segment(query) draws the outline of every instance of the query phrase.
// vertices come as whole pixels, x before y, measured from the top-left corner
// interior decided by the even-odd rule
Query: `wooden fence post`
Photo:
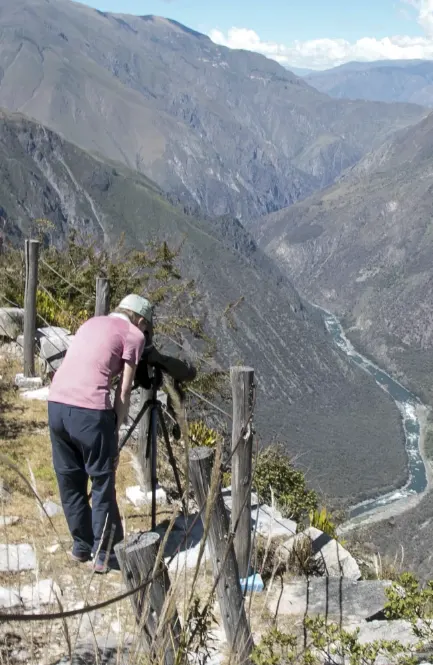
[[[114,549],[121,568],[124,582],[128,590],[136,588],[155,574],[155,579],[147,586],[130,597],[137,623],[142,633],[143,641],[149,652],[150,660],[159,663],[163,651],[164,653],[164,665],[173,665],[176,661],[176,653],[179,647],[180,621],[173,601],[167,604],[166,600],[170,592],[170,582],[163,556],[159,565],[155,567],[161,540],[159,534],[152,532],[131,536],[128,540],[117,544]]]
[[[25,240],[25,281],[24,314],[24,377],[33,377],[35,374],[35,349],[36,327],[36,305],[38,281],[39,248],[40,242],[35,240]]]
[[[152,451],[150,447],[150,453],[147,459],[146,455],[151,419],[152,407],[149,407],[144,414],[139,423],[138,436],[138,458],[142,473],[142,481],[144,486],[140,489],[149,494],[152,490]],[[152,399],[153,395],[153,391],[140,388],[140,397],[141,395],[140,409],[148,401]]]
[[[253,433],[252,421],[254,392],[254,369],[247,367],[231,367],[230,372],[233,402],[232,453],[232,513],[231,517],[232,525],[238,524],[234,540],[235,551],[241,578],[246,579],[249,575],[249,569],[251,553],[251,489],[252,467]]]
[[[197,502],[202,511],[202,522],[205,518],[207,501],[211,501],[210,522],[208,536],[208,541],[214,576],[217,581],[217,592],[225,632],[231,652],[236,658],[238,662],[246,665],[250,663],[250,656],[253,645],[253,640],[247,620],[239,576],[239,572],[235,554],[233,544],[227,549],[229,534],[229,521],[219,483],[213,496],[209,496],[211,484],[212,469],[214,458],[214,451],[206,447],[199,447],[190,450],[189,466],[191,481]]]
[[[108,315],[110,308],[110,283],[108,279],[99,277],[96,280],[96,295],[95,316],[104,316]]]

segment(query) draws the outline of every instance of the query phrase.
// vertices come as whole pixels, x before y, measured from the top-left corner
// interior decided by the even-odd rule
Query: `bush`
[[[422,588],[414,575],[410,573],[404,573],[385,590],[388,600],[385,606],[385,614],[388,619],[404,619],[411,622],[414,634],[421,639],[433,642],[433,580],[428,581],[426,585]]]
[[[287,454],[281,446],[273,446],[258,452],[253,482],[253,486],[262,502],[271,503],[273,494],[279,508],[284,515],[299,521],[303,520],[309,513],[317,509],[317,494],[312,490],[307,489],[304,474],[300,471],[296,470]]]
[[[105,277],[110,280],[111,302],[114,306],[129,292],[145,293],[154,305],[163,305],[164,316],[156,319],[156,331],[175,335],[181,330],[187,330],[197,337],[205,338],[201,322],[191,314],[190,305],[198,298],[193,283],[182,279],[175,264],[180,250],[170,249],[166,242],[149,244],[144,251],[127,249],[123,237],[114,251],[100,246],[92,239],[72,231],[62,245],[53,244],[47,234],[45,220],[39,220],[38,225],[41,248],[37,300],[38,325],[45,324],[63,326],[74,332],[86,320],[93,315],[95,302],[96,277]],[[0,295],[8,302],[23,306],[25,274],[23,251],[6,244],[0,257]]]
[[[310,526],[314,527],[320,530],[328,535],[332,538],[337,539],[337,527],[332,518],[332,517],[325,507],[322,507],[320,510],[316,509],[310,511],[309,516],[310,522]]]
[[[195,421],[189,424],[189,439],[192,447],[209,447],[214,448],[218,442],[219,436],[217,432],[209,427],[202,421]]]

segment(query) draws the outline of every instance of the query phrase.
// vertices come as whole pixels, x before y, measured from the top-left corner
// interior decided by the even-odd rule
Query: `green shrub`
[[[197,337],[205,338],[200,320],[191,315],[190,305],[198,298],[193,283],[181,278],[176,263],[180,250],[170,249],[166,242],[148,244],[145,250],[128,249],[122,237],[115,250],[98,245],[93,239],[72,231],[61,245],[53,245],[47,231],[48,220],[39,220],[35,228],[41,240],[37,302],[38,325],[48,324],[63,326],[74,332],[87,319],[93,315],[95,304],[96,277],[107,277],[110,281],[111,302],[114,307],[128,292],[145,293],[154,305],[163,305],[164,317],[156,317],[156,332],[174,335],[186,329]],[[23,250],[6,244],[0,257],[0,299],[23,306],[25,274]]]
[[[202,421],[195,421],[189,424],[189,439],[192,447],[209,447],[214,448],[218,441],[219,436],[217,432],[209,427]]]
[[[271,503],[273,494],[279,508],[284,515],[300,521],[313,510],[317,509],[317,495],[313,490],[307,489],[304,473],[295,469],[289,457],[281,446],[277,445],[265,449],[259,452],[257,458],[253,483],[254,488],[257,492],[261,501]]]
[[[421,639],[433,642],[433,580],[428,581],[423,588],[412,573],[403,573],[398,579],[391,584],[385,591],[388,600],[385,606],[385,614],[388,619],[404,619],[412,623],[412,627],[415,635]]]
[[[347,663],[351,665],[375,665],[379,662],[385,662],[403,665],[414,665],[417,661],[410,649],[406,647],[397,641],[378,640],[368,643],[360,643],[359,638],[359,629],[352,631],[345,630],[321,617],[306,618],[304,622],[305,642],[309,645],[304,648],[303,641],[295,636],[273,627],[264,634],[259,642],[252,651],[251,660],[254,665],[318,665],[325,662],[330,664],[339,663]]]
[[[327,510],[325,506],[320,509],[315,509],[310,511],[309,516],[310,522],[310,526],[317,528],[331,537],[337,539],[337,528],[330,514]]]

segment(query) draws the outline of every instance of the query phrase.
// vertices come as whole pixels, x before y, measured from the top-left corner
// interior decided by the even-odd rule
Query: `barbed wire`
[[[44,266],[50,270],[63,281],[69,286],[74,289],[82,295],[87,298],[94,300],[97,298],[92,294],[85,293],[82,289],[78,287],[63,276],[41,257],[40,256],[40,261]]]
[[[232,415],[231,415],[223,409],[193,389],[187,386],[186,385],[186,390],[203,402],[207,404],[219,412],[223,415],[231,420],[232,420]]]

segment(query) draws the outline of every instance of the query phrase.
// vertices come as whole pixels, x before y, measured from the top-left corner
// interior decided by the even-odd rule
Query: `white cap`
[[[129,294],[119,303],[119,307],[127,309],[141,316],[146,319],[150,323],[152,323],[152,306],[150,302],[145,298],[141,296],[134,294]]]

